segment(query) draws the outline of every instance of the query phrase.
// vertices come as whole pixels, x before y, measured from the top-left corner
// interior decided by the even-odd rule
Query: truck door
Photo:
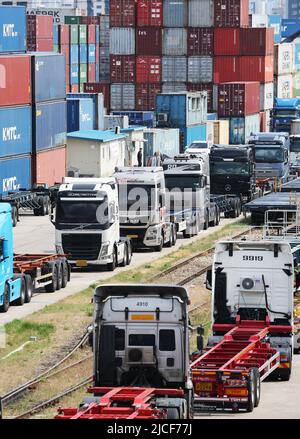
[[[162,373],[167,381],[176,382],[181,382],[183,373],[183,357],[184,347],[182,343],[184,336],[181,328],[177,327],[171,327],[169,326],[165,328],[160,327],[158,331],[158,346],[159,368]]]

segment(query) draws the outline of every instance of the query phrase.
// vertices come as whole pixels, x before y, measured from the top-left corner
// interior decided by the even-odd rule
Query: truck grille
[[[64,253],[69,255],[68,260],[79,260],[81,259],[86,260],[97,260],[100,252],[101,246],[101,234],[62,234],[62,244]]]

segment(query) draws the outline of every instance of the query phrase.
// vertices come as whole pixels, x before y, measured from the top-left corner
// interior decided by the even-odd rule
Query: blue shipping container
[[[26,106],[22,107],[14,107],[0,108],[0,157],[25,154],[31,153],[32,149],[32,139],[31,135],[32,121],[32,114],[30,106]]]
[[[180,128],[180,140],[181,152],[182,152],[194,141],[199,140],[203,140],[205,141],[207,137],[207,128],[206,124],[198,124],[200,125],[196,125],[188,127]]]
[[[103,94],[89,93],[68,93],[67,95],[67,99],[92,99],[94,106],[94,111],[93,116],[95,123],[94,129],[100,130],[104,130],[104,99]]]
[[[93,130],[95,126],[94,113],[94,104],[92,99],[67,99],[67,132],[71,132],[83,130]]]
[[[66,101],[58,101],[52,102],[41,103],[36,105],[35,117],[33,119],[33,148],[35,151],[39,151],[67,144],[66,143],[67,118]]]
[[[14,157],[4,159],[0,159],[0,194],[4,195],[11,191],[19,191],[19,189],[31,189],[31,155],[26,155],[28,156]]]
[[[155,152],[161,153],[166,155],[171,158],[179,154],[180,150],[180,146],[179,129],[155,129],[151,130],[144,130],[144,138],[146,141],[144,145],[144,160],[146,166],[148,158],[153,156]]]
[[[268,21],[269,27],[273,27],[274,31],[274,41],[277,45],[278,44],[281,42],[282,35],[281,30],[281,16],[279,15],[269,15],[268,17]]]
[[[100,44],[100,26],[97,25],[96,28],[96,44]]]
[[[238,118],[229,118],[229,140],[230,144],[246,144],[248,141],[251,133],[260,132],[260,118],[259,114],[254,114],[249,116]]]
[[[282,19],[281,26],[282,37],[285,38],[292,36],[294,34],[300,30],[300,19],[298,18],[294,18],[296,19]]]
[[[53,28],[53,43],[54,45],[58,45],[59,43],[59,29],[58,25],[54,25]]]
[[[294,44],[294,56],[295,68],[296,70],[300,70],[300,45],[299,43],[295,43],[297,44]]]
[[[208,113],[207,116],[207,120],[210,121],[218,120],[218,114],[216,113]]]
[[[26,26],[26,8],[22,6],[0,6],[0,53],[13,52],[26,52],[26,41],[27,37]]]
[[[88,47],[88,63],[95,63],[96,61],[96,48],[95,44],[89,44]]]
[[[71,65],[70,76],[70,83],[71,85],[78,84],[79,82],[79,65],[77,64],[73,64]]]
[[[32,85],[33,102],[40,102],[64,99],[66,98],[65,57],[61,54],[40,53],[36,52],[32,57]]]
[[[97,62],[96,67],[96,82],[100,81],[100,66]]]
[[[79,46],[75,44],[72,44],[70,47],[70,64],[78,64],[79,58]]]
[[[113,111],[112,114],[115,115],[128,116],[129,124],[131,125],[135,125],[144,126],[150,128],[156,127],[155,126],[155,113],[150,111],[136,111],[138,112],[132,111]]]
[[[88,57],[87,46],[86,44],[80,44],[79,49],[79,53],[80,53],[79,57],[81,65],[82,64],[86,64],[87,62]]]

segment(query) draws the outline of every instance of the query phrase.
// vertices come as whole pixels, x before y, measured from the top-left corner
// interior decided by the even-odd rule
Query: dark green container
[[[65,16],[65,24],[73,25],[74,24],[80,24],[81,18],[80,16]]]
[[[87,42],[87,25],[80,25],[79,28],[79,43],[82,44],[86,44]]]
[[[71,25],[70,28],[70,36],[71,44],[78,44],[79,33],[79,29],[78,25]]]
[[[87,64],[80,64],[80,84],[82,84],[86,82],[87,82],[87,70],[88,72]]]

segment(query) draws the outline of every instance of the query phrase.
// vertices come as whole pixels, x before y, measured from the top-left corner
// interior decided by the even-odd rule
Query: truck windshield
[[[190,149],[206,149],[208,148],[208,144],[205,142],[198,143],[196,142],[197,143],[193,143],[187,148]]]
[[[147,185],[138,183],[136,184],[119,184],[119,203],[120,211],[128,211],[130,208],[135,207],[139,210],[148,210],[155,206],[155,196],[158,188],[154,185]]]
[[[281,118],[288,118],[286,117],[293,118],[297,118],[298,112],[293,110],[281,110],[277,109],[279,110],[274,110],[274,113],[276,117]]]
[[[194,176],[172,175],[165,175],[166,187],[168,190],[177,189],[181,191],[185,189],[191,189],[195,191],[200,188],[200,182],[201,176]]]
[[[255,159],[256,163],[280,163],[284,162],[284,153],[283,149],[279,148],[265,147],[267,148],[256,148],[255,151]]]
[[[296,138],[291,140],[290,149],[291,152],[300,152],[300,138]]]
[[[211,175],[224,175],[222,174],[231,175],[242,175],[247,176],[250,174],[250,170],[249,163],[245,162],[212,162],[211,165]]]
[[[100,213],[100,206],[103,210],[101,217],[108,224],[108,211],[107,206],[105,201],[89,201],[73,200],[63,201],[59,200],[57,204],[56,215],[56,222],[60,224],[95,224],[99,223],[97,216],[97,212]]]

